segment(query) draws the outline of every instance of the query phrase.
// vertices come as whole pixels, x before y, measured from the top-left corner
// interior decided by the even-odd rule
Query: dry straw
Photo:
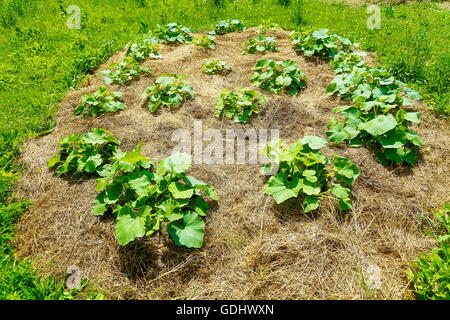
[[[442,205],[450,195],[449,171],[450,165],[450,130],[445,122],[434,118],[423,105],[416,107],[423,112],[423,124],[417,131],[427,144],[422,150],[422,158],[416,167],[409,169],[386,168],[375,160],[373,154],[364,148],[327,147],[324,151],[329,155],[334,153],[351,158],[361,168],[361,174],[354,186],[354,209],[351,216],[341,217],[333,201],[325,202],[316,215],[302,214],[295,201],[283,206],[275,206],[273,199],[261,193],[265,180],[257,165],[195,165],[191,171],[193,175],[217,187],[220,201],[212,205],[207,222],[205,245],[201,250],[189,250],[177,247],[167,238],[154,237],[120,249],[114,237],[114,221],[110,218],[99,219],[90,213],[95,194],[95,180],[79,180],[59,178],[47,169],[46,162],[56,152],[57,140],[71,133],[81,133],[97,127],[106,128],[122,141],[122,149],[129,150],[140,141],[144,142],[142,153],[157,160],[169,155],[175,144],[171,139],[172,130],[183,128],[192,129],[194,120],[202,119],[204,128],[231,128],[280,129],[281,138],[293,141],[305,135],[324,135],[332,108],[344,103],[337,98],[325,95],[325,89],[334,76],[326,62],[306,59],[295,54],[289,43],[288,32],[275,31],[280,51],[264,54],[263,58],[295,60],[307,76],[308,88],[295,97],[272,95],[261,113],[245,126],[213,117],[215,101],[222,90],[250,87],[251,68],[261,56],[241,55],[242,42],[256,36],[255,28],[243,32],[217,36],[215,50],[206,51],[189,44],[162,47],[163,60],[149,60],[144,63],[156,72],[152,77],[144,77],[128,86],[113,86],[114,91],[122,91],[128,108],[120,113],[93,118],[73,118],[72,111],[83,93],[92,92],[103,83],[101,77],[92,77],[85,86],[67,95],[57,116],[58,123],[54,133],[28,141],[21,156],[26,171],[18,187],[17,195],[31,198],[35,203],[20,221],[16,239],[18,257],[31,257],[42,274],[64,277],[67,266],[78,265],[85,276],[105,290],[111,298],[168,299],[176,297],[200,299],[398,299],[407,297],[408,282],[403,271],[419,251],[428,250],[432,244],[417,228],[420,213],[429,211]],[[162,73],[183,73],[196,92],[196,98],[177,108],[150,113],[139,97],[145,87]],[[226,76],[207,76],[200,71],[201,65],[209,59],[220,59],[232,64],[234,70]],[[370,290],[364,282],[364,272],[372,264],[380,268],[381,289]],[[109,60],[101,69],[124,56],[121,52]]]

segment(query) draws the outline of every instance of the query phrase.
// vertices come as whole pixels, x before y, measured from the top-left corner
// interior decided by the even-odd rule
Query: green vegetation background
[[[78,0],[0,0],[0,243],[0,299],[69,299],[75,297],[70,293],[64,293],[63,282],[50,279],[40,280],[33,272],[29,262],[16,260],[11,244],[15,222],[30,204],[25,200],[12,198],[12,188],[20,173],[15,158],[23,139],[51,131],[54,125],[53,117],[59,103],[68,90],[75,88],[88,74],[129,41],[145,33],[155,24],[176,21],[200,31],[211,30],[218,20],[229,18],[242,19],[248,27],[271,22],[292,30],[304,27],[327,28],[356,42],[360,41],[362,49],[377,52],[381,63],[390,69],[397,77],[413,86],[425,97],[426,101],[436,112],[437,116],[450,117],[450,19],[448,13],[429,3],[381,7],[381,30],[369,30],[366,25],[368,15],[366,7],[352,7],[344,3],[306,0]],[[81,10],[81,30],[71,30],[65,25],[69,15],[64,11],[71,5],[77,5]]]

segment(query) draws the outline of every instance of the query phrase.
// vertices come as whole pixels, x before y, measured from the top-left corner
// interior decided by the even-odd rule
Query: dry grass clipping
[[[352,215],[343,220],[334,203],[325,201],[316,215],[304,215],[296,206],[276,206],[272,198],[261,193],[266,178],[259,175],[259,165],[195,165],[190,173],[218,188],[219,201],[210,208],[203,249],[189,250],[175,246],[168,237],[146,239],[121,248],[114,239],[114,219],[93,217],[91,208],[95,195],[95,179],[85,180],[59,178],[47,169],[46,162],[55,154],[58,140],[71,133],[82,133],[98,127],[107,129],[120,139],[124,150],[130,150],[140,141],[144,142],[142,151],[145,155],[158,160],[169,155],[175,144],[171,139],[172,131],[179,128],[192,129],[194,120],[202,119],[204,128],[279,128],[282,138],[292,141],[307,135],[325,136],[326,124],[331,115],[331,109],[343,102],[324,93],[334,74],[325,62],[309,60],[297,55],[290,46],[287,32],[276,31],[280,52],[252,56],[241,54],[242,42],[256,35],[254,28],[244,32],[218,36],[216,50],[208,51],[190,44],[162,47],[163,61],[149,60],[144,63],[156,71],[152,77],[144,77],[126,86],[110,86],[114,90],[123,92],[127,109],[117,114],[85,119],[72,117],[72,110],[78,104],[83,93],[95,91],[102,83],[102,77],[92,77],[84,87],[70,93],[63,102],[57,117],[57,127],[52,133],[27,142],[20,159],[26,168],[16,195],[31,198],[35,203],[19,223],[16,241],[18,257],[31,257],[42,274],[62,277],[69,265],[78,265],[85,276],[102,289],[112,298],[167,299],[178,297],[189,299],[401,299],[409,296],[404,270],[420,251],[427,250],[433,245],[417,228],[420,214],[441,206],[450,193],[449,174],[449,125],[433,117],[424,106],[417,106],[423,113],[423,124],[417,130],[427,144],[422,150],[422,159],[415,167],[405,170],[386,168],[376,161],[373,154],[364,148],[327,147],[324,151],[329,155],[334,153],[351,158],[362,170],[354,186],[354,207]],[[308,88],[295,97],[268,94],[269,101],[263,112],[246,125],[220,120],[213,116],[215,102],[221,90],[249,87],[252,66],[261,58],[294,59],[307,76]],[[173,110],[161,109],[155,114],[150,113],[139,99],[144,88],[162,73],[182,73],[195,90],[197,98]],[[207,76],[199,70],[203,62],[211,58],[224,60],[233,66],[233,71],[226,76]],[[367,290],[364,281],[365,270],[373,264],[381,269],[381,290]],[[109,60],[101,69],[124,56],[122,52]]]

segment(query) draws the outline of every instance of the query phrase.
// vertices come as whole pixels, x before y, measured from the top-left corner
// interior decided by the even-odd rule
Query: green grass
[[[28,263],[15,261],[10,243],[14,230],[14,222],[27,207],[26,201],[11,198],[12,187],[21,171],[14,160],[24,138],[49,132],[54,126],[53,117],[59,103],[69,89],[74,88],[93,70],[112,54],[134,38],[141,36],[156,24],[176,21],[200,31],[211,29],[218,20],[229,18],[241,19],[249,26],[256,26],[263,22],[277,23],[286,29],[294,29],[304,26],[326,28],[360,42],[363,49],[377,52],[380,61],[400,78],[419,90],[437,115],[448,118],[450,114],[450,51],[450,23],[448,13],[437,9],[433,4],[421,3],[382,8],[381,30],[369,30],[366,26],[367,13],[365,7],[351,7],[346,4],[304,0],[111,0],[106,2],[101,0],[53,1],[0,0],[0,249],[0,298],[60,298],[58,284],[48,280],[41,280],[34,276]],[[74,3],[81,8],[82,30],[72,30],[66,27],[67,15],[63,10]]]

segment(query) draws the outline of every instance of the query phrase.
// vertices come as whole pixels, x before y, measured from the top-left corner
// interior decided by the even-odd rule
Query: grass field
[[[249,26],[256,26],[264,22],[278,23],[284,28],[292,30],[302,27],[327,28],[360,43],[364,50],[376,52],[379,62],[386,66],[401,80],[405,81],[420,92],[437,117],[449,118],[450,112],[450,23],[448,13],[429,3],[414,3],[410,5],[381,6],[381,30],[369,30],[366,24],[367,16],[366,7],[355,7],[339,2],[327,2],[303,0],[280,1],[256,0],[229,1],[225,0],[165,0],[159,1],[133,0],[119,1],[79,0],[73,3],[68,1],[18,1],[0,0],[0,108],[0,287],[0,298],[35,299],[58,299],[70,297],[64,294],[62,283],[52,280],[40,280],[33,272],[28,262],[14,260],[14,249],[11,245],[15,222],[29,205],[26,199],[16,199],[12,196],[14,183],[22,170],[17,166],[16,155],[24,139],[51,131],[55,124],[53,118],[60,102],[69,90],[73,90],[92,71],[129,41],[144,34],[156,24],[176,21],[200,31],[210,30],[218,20],[229,18],[241,19]],[[81,30],[72,30],[66,27],[68,16],[64,9],[74,4],[81,8]]]

